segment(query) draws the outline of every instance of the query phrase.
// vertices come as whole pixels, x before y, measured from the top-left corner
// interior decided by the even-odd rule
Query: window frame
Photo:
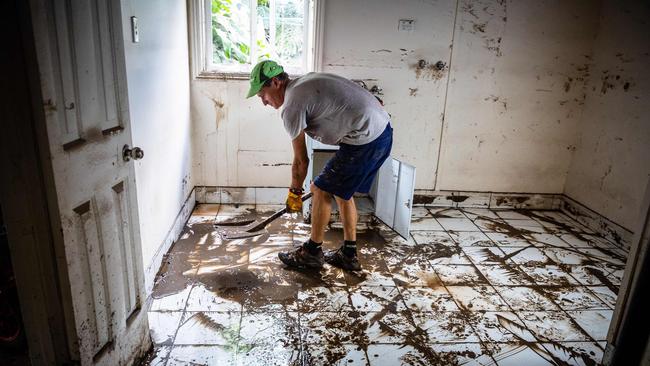
[[[245,80],[249,79],[250,72],[219,70],[213,69],[212,56],[212,43],[211,0],[190,0],[189,18],[190,54],[190,63],[193,79],[238,79]],[[322,70],[322,62],[324,0],[305,0],[305,9],[307,13],[307,30],[304,37],[306,56],[304,63],[304,73]],[[302,74],[288,72],[292,76],[298,76]],[[249,0],[253,3],[257,4],[257,0]],[[251,23],[254,18],[251,15]]]

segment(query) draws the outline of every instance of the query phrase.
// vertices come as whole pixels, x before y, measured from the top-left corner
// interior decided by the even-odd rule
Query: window
[[[320,36],[318,17],[323,12],[319,10],[320,0],[193,0],[192,5],[192,29],[193,65],[195,77],[216,77],[247,78],[253,66],[261,60],[272,59],[278,61],[289,74],[301,74],[319,68],[316,62],[319,58]]]

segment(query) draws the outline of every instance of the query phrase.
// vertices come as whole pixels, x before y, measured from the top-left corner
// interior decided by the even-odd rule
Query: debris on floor
[[[464,209],[419,206],[414,209],[411,240],[402,239],[381,223],[370,224],[358,234],[359,252],[363,272],[347,272],[327,265],[322,271],[302,271],[285,268],[276,255],[308,240],[309,226],[298,216],[285,215],[268,226],[268,233],[258,237],[225,241],[213,230],[215,220],[268,217],[277,207],[265,207],[198,204],[179,241],[172,247],[157,278],[148,318],[156,350],[149,365],[473,365],[597,365],[601,360],[627,253],[559,211]],[[342,230],[329,228],[323,249],[336,249],[342,242]]]

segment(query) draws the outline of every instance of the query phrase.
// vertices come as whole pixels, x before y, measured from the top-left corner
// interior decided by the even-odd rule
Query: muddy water
[[[295,270],[284,267],[277,258],[277,252],[291,250],[308,238],[310,228],[297,217],[285,215],[268,226],[268,234],[253,238],[225,241],[215,233],[211,219],[190,221],[166,258],[156,281],[153,297],[158,298],[179,292],[193,285],[201,286],[219,298],[240,304],[244,313],[274,314],[275,325],[287,336],[282,339],[282,347],[295,351],[291,361],[296,365],[331,365],[345,358],[351,346],[371,359],[368,348],[377,338],[412,348],[402,359],[404,363],[415,365],[455,365],[459,357],[474,358],[480,356],[472,351],[435,352],[431,345],[434,341],[421,316],[417,316],[404,304],[403,293],[415,287],[446,292],[445,285],[431,269],[431,261],[463,256],[461,246],[439,243],[419,244],[407,243],[384,227],[371,227],[358,233],[359,257],[364,271],[352,273],[327,266],[322,270]],[[461,309],[454,319],[441,319],[441,329],[459,339],[467,335],[467,324],[476,326],[481,319],[476,311]],[[262,344],[251,344],[229,329],[200,312],[193,315],[193,321],[216,332],[224,333],[239,346],[236,352],[248,352]],[[485,249],[483,256],[505,267],[507,276],[519,276],[534,282],[525,271],[508,260],[519,251],[501,257]],[[487,220],[492,231],[504,233],[510,237],[531,240],[531,231],[514,228],[501,220],[480,217]],[[337,249],[343,241],[342,229],[331,229],[326,232],[324,249]],[[227,220],[255,219],[270,215],[244,209],[240,214],[231,216]],[[448,217],[444,209],[435,211],[435,217]],[[607,273],[593,273],[605,283]],[[544,296],[543,286],[533,285]],[[432,316],[440,316],[441,311],[435,311]],[[475,286],[461,282],[455,285]],[[488,346],[483,353],[492,352]]]

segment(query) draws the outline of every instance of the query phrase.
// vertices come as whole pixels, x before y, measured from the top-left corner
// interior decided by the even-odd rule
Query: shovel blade
[[[221,238],[225,240],[229,240],[242,239],[249,238],[265,234],[268,232],[263,230],[251,232],[243,231],[235,230],[237,231],[223,230],[219,230],[218,232]]]
[[[250,224],[256,220],[250,219],[247,220],[228,221],[220,222],[216,222],[215,221],[214,226],[218,228],[222,226],[232,227],[233,226],[245,226]]]

